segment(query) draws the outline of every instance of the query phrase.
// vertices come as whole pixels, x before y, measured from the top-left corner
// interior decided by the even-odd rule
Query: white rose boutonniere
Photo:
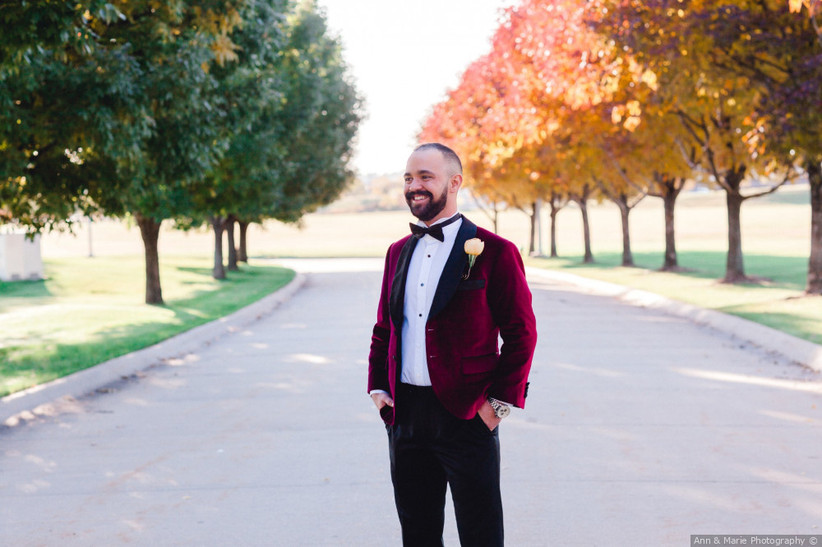
[[[484,242],[478,238],[473,238],[466,241],[464,245],[464,250],[468,257],[469,265],[467,273],[463,275],[463,279],[469,279],[471,269],[476,261],[476,257],[482,253],[484,249]]]

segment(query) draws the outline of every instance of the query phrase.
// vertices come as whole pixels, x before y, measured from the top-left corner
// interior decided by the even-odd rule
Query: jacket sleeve
[[[502,344],[494,379],[489,389],[488,396],[510,403],[520,408],[524,408],[527,386],[527,380],[537,339],[536,322],[532,306],[532,296],[526,280],[523,262],[519,252],[512,242],[505,241],[499,256],[494,265],[489,282],[489,305],[494,321],[499,327]]]
[[[370,349],[367,389],[369,393],[373,390],[380,390],[389,391],[388,368],[388,357],[391,325],[390,324],[389,302],[391,286],[390,259],[390,248],[386,255],[382,284],[377,313],[377,319],[373,328]]]

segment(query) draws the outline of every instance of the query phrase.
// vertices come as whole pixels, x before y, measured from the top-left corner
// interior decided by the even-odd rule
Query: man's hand
[[[385,406],[394,407],[394,402],[390,395],[384,392],[376,392],[370,395],[378,410],[380,410]]]
[[[493,408],[486,399],[483,404],[479,409],[478,413],[481,418],[490,431],[492,431],[498,426],[501,421],[501,419],[497,417]]]

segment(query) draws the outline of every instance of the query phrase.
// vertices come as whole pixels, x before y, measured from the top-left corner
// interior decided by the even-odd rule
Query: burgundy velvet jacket
[[[518,250],[511,242],[475,225],[463,217],[463,221],[437,287],[426,325],[427,362],[433,389],[443,405],[458,418],[472,419],[488,396],[523,408],[527,391],[527,381],[537,337],[531,294],[526,282],[522,260]],[[400,380],[403,304],[408,265],[417,240],[409,236],[392,244],[387,252],[376,323],[373,330],[369,359],[368,390],[381,389],[389,393],[397,406],[396,387]],[[484,242],[484,251],[477,257],[467,280],[461,279],[468,271],[468,256],[464,251],[464,241],[475,237]],[[381,414],[388,425],[393,423],[393,410]],[[501,349],[498,344],[500,336],[503,342]]]

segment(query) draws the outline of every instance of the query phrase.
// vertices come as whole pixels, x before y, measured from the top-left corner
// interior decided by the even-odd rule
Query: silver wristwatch
[[[489,397],[488,401],[494,411],[495,415],[498,419],[502,419],[509,415],[510,411],[510,406],[497,400]]]

